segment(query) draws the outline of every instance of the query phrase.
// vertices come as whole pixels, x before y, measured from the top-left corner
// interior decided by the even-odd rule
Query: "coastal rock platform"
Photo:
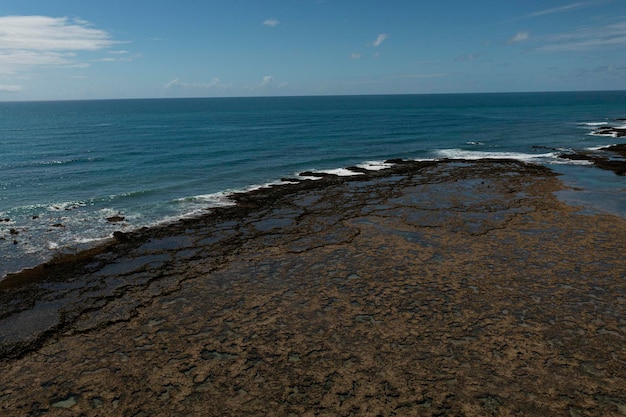
[[[596,150],[588,150],[584,151],[580,150],[572,153],[564,153],[559,155],[560,158],[574,160],[587,161],[599,168],[611,171],[618,175],[622,176],[626,175],[626,144],[618,144],[600,148]]]
[[[507,160],[482,161],[397,162],[391,169],[347,177],[331,176],[234,196],[238,206],[216,209],[205,217],[126,234],[120,233],[107,245],[9,277],[0,283],[0,415],[169,416],[359,416],[512,415],[626,416],[626,221],[622,218],[579,210],[558,200],[554,192],[564,187],[550,169]]]

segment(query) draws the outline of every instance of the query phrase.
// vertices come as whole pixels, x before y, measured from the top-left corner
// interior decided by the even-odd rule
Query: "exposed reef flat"
[[[626,411],[626,257],[626,221],[617,217],[585,214],[563,204],[553,194],[563,186],[549,169],[512,161],[397,162],[393,168],[351,177],[325,176],[319,181],[306,181],[235,196],[238,206],[217,209],[205,217],[128,234],[118,233],[116,239],[94,250],[19,274],[0,282],[0,341],[1,345],[0,414],[4,416],[41,415],[173,415],[267,416],[488,415],[623,415]]]

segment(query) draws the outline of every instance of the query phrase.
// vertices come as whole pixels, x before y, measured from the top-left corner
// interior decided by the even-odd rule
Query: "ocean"
[[[592,134],[597,127],[626,125],[626,92],[600,92],[307,97],[166,99],[0,103],[0,277],[45,262],[55,255],[72,253],[94,245],[118,231],[126,231],[200,215],[214,207],[233,204],[227,197],[234,192],[250,190],[294,178],[304,171],[354,175],[345,168],[356,165],[370,169],[385,169],[383,161],[396,158],[422,160],[449,158],[510,158],[547,165],[562,175],[564,183],[577,188],[559,196],[592,212],[604,212],[626,217],[626,179],[583,162],[557,158],[558,153],[626,142],[624,138]]]

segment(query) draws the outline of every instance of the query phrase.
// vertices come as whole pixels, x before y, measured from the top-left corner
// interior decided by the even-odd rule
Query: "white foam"
[[[580,123],[580,125],[585,126],[591,127],[595,127],[599,126],[608,125],[608,122],[586,122],[584,123]]]
[[[89,244],[106,240],[106,238],[98,237],[91,237],[93,238],[85,237],[80,237],[75,239],[75,243],[83,245],[84,244]]]
[[[248,187],[241,191],[246,192],[255,191],[261,189],[265,189],[270,188],[274,186],[278,186],[294,184],[298,184],[300,182],[294,181],[279,180],[277,181],[269,182],[264,184],[258,185],[253,185]]]
[[[105,208],[98,209],[95,213],[97,218],[105,218],[118,215],[122,215],[121,214],[119,210],[111,209],[113,208],[103,207]]]
[[[618,136],[617,132],[612,132],[604,133],[598,132],[592,131],[594,132],[590,132],[589,135],[593,136],[610,137],[617,138]]]
[[[437,154],[443,158],[454,159],[479,160],[480,159],[513,159],[525,162],[535,162],[541,160],[556,158],[556,153],[533,154],[509,152],[494,152],[470,151],[459,149],[445,149],[436,151]]]
[[[230,199],[230,196],[234,192],[223,191],[225,192],[220,192],[193,196],[176,199],[175,202],[180,203],[197,203],[208,204],[213,207],[218,207],[231,206],[237,204]]]
[[[533,154],[509,152],[490,152],[468,151],[457,149],[448,149],[436,152],[444,158],[453,159],[477,160],[482,159],[512,159],[528,163],[544,163],[556,165],[577,165],[582,166],[589,165],[593,165],[593,162],[586,160],[574,160],[558,157],[558,153]]]
[[[88,203],[83,201],[72,201],[68,202],[64,202],[51,204],[46,207],[48,211],[68,211],[76,209],[80,207],[84,207],[88,205]],[[33,205],[34,208],[38,205]]]
[[[616,145],[614,144],[609,144],[607,145],[603,145],[591,147],[585,148],[586,150],[593,151],[597,151],[604,148]]]
[[[349,176],[364,175],[364,174],[360,172],[356,172],[349,170],[345,168],[339,168],[335,169],[327,170],[316,171],[325,174],[327,174],[339,176]]]
[[[393,163],[389,163],[382,161],[367,161],[365,162],[357,165],[357,167],[371,171],[378,171],[390,168],[394,166],[394,164]]]
[[[556,158],[546,161],[550,164],[555,165],[569,165],[586,166],[590,166],[595,164],[591,161],[585,160],[574,160],[566,158]]]

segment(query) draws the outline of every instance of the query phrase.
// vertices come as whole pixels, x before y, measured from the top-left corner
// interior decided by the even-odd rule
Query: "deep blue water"
[[[582,192],[563,194],[572,201],[589,205],[591,209],[626,215],[626,179],[588,166],[573,165],[554,157],[552,148],[569,149],[588,148],[624,142],[614,138],[589,135],[596,124],[623,125],[618,119],[626,117],[626,92],[588,92],[580,93],[544,93],[318,97],[128,100],[0,103],[0,220],[0,245],[0,275],[40,263],[59,251],[72,251],[109,236],[116,230],[126,230],[197,214],[217,204],[228,204],[227,193],[265,184],[308,170],[330,170],[389,158],[424,159],[448,157],[474,158],[507,156],[552,166],[569,183],[583,188]],[[126,219],[121,223],[110,223],[107,218],[119,214]]]

